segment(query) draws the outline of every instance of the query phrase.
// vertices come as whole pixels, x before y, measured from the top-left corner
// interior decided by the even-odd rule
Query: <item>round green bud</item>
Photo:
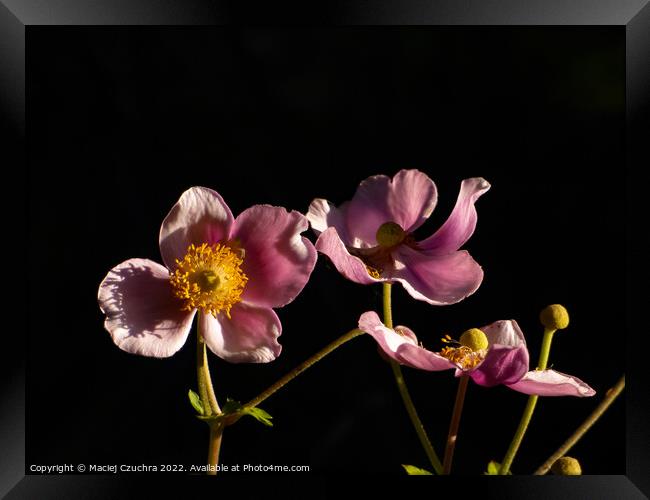
[[[389,248],[400,244],[406,238],[406,233],[399,224],[392,222],[386,222],[379,227],[376,234],[376,240],[380,246]]]
[[[561,475],[582,475],[582,472],[580,464],[577,459],[568,456],[564,456],[555,461],[551,468],[552,474]]]
[[[544,308],[540,314],[540,320],[543,326],[549,329],[565,329],[569,323],[569,315],[565,307],[559,304],[553,304]]]
[[[459,341],[462,346],[468,347],[473,351],[477,351],[487,349],[489,344],[486,336],[484,332],[477,328],[473,328],[464,332],[460,337]]]

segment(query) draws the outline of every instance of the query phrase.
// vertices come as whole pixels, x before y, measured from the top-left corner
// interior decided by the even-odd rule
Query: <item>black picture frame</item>
[[[218,25],[243,22],[254,24],[399,25],[593,26],[622,26],[626,34],[626,107],[627,185],[626,256],[626,285],[627,308],[625,322],[615,328],[627,328],[628,338],[626,349],[628,364],[626,398],[627,440],[627,474],[623,476],[586,476],[571,482],[564,478],[508,478],[488,483],[486,478],[475,478],[482,488],[495,498],[642,498],[650,493],[649,459],[650,435],[647,424],[649,405],[644,359],[649,343],[643,329],[644,290],[641,284],[644,253],[637,237],[646,225],[639,204],[644,195],[641,175],[650,163],[650,7],[646,0],[621,2],[616,0],[588,1],[448,1],[426,4],[413,0],[398,2],[322,2],[319,9],[293,5],[290,9],[233,5],[229,2],[189,2],[173,1],[162,3],[141,0],[128,2],[81,2],[72,0],[52,2],[3,0],[0,5],[1,126],[6,145],[2,154],[12,158],[17,182],[27,186],[26,155],[30,153],[25,138],[26,79],[30,76],[25,74],[26,42],[31,27],[46,25],[56,26],[79,25]],[[22,356],[11,354],[24,352],[24,337],[17,334],[9,336],[3,356],[0,414],[0,494],[8,494],[8,498],[121,497],[135,483],[141,485],[149,481],[148,477],[24,476],[25,450],[25,364]],[[25,200],[30,194],[18,190],[19,198],[11,210],[26,213]],[[15,234],[24,233],[24,224],[18,214],[10,218],[16,225]],[[467,479],[447,478],[444,485],[456,488]],[[14,317],[27,315],[22,305],[17,303]],[[29,293],[25,283],[21,292]],[[172,479],[166,478],[159,487]]]

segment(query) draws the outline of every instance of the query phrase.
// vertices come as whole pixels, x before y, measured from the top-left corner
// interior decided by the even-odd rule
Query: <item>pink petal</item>
[[[185,191],[166,217],[161,226],[159,238],[160,249],[163,261],[169,269],[175,269],[175,259],[182,259],[185,255],[190,244],[199,245],[203,243],[213,244],[228,239],[233,220],[232,214],[229,208],[218,193],[210,189],[202,187],[194,187]]]
[[[516,347],[497,345],[491,345],[483,362],[474,369],[466,372],[475,382],[481,385],[490,387],[501,384],[511,384],[520,380],[528,370],[529,366],[529,354],[524,344]]]
[[[439,371],[456,368],[456,365],[449,360],[420,346],[408,344],[404,344],[397,349],[397,360],[402,364],[418,369],[429,371]]]
[[[364,284],[378,283],[386,280],[378,280],[373,278],[368,274],[367,269],[362,260],[350,254],[338,234],[336,228],[331,227],[321,233],[316,243],[316,249],[329,257],[339,272],[348,279],[357,283]]]
[[[130,259],[113,268],[107,275],[100,285],[98,297],[99,305],[106,317],[104,326],[110,334],[115,344],[124,351],[139,355],[162,358],[171,356],[183,346],[190,331],[195,311],[181,311],[182,303],[173,296],[167,269],[158,263],[145,259]]]
[[[525,338],[519,326],[515,320],[500,320],[481,328],[488,340],[489,346],[496,344],[504,346],[518,347],[522,345],[526,346]]]
[[[301,292],[308,280],[315,265],[317,253],[312,243],[300,234],[309,228],[307,219],[296,211],[289,212],[284,208],[265,205],[256,205],[241,213],[234,222],[231,235],[232,239],[245,250],[242,268],[249,279],[242,295],[243,300],[252,304],[264,307],[281,307],[289,303]]]
[[[401,170],[392,179],[383,175],[376,175],[361,182],[349,206],[347,221],[350,236],[358,238],[370,246],[376,245],[376,233],[380,225],[386,222],[394,222],[400,225],[405,231],[410,233],[419,227],[431,214],[437,202],[437,191],[434,183],[427,175],[417,170]]]
[[[400,282],[411,296],[419,300],[425,301],[433,305],[443,305],[456,303],[475,292],[481,284],[483,277],[483,270],[466,251],[459,251],[445,255],[429,255],[415,250],[405,245],[401,245],[394,253],[396,261],[396,270],[391,273],[390,278]]]
[[[397,360],[395,354],[398,347],[405,343],[413,344],[417,345],[417,339],[411,330],[403,327],[405,335],[401,335],[395,331],[386,327],[382,322],[377,314],[373,311],[369,311],[362,314],[359,319],[358,324],[359,329],[371,335],[377,342],[385,353],[390,357]]]
[[[515,383],[508,385],[509,388],[527,394],[531,394],[543,396],[566,396],[587,397],[595,395],[595,390],[585,383],[576,377],[552,370],[534,370],[526,373],[522,379]]]
[[[385,354],[399,363],[413,368],[431,371],[437,371],[456,367],[450,361],[438,355],[419,346],[415,335],[408,327],[398,326],[393,330],[386,327],[375,312],[369,311],[361,315],[358,325],[360,329],[371,335],[377,342]]]
[[[306,216],[314,232],[319,235],[329,227],[335,227],[337,231],[346,243],[349,243],[347,236],[346,217],[347,208],[349,202],[344,203],[339,209],[328,201],[324,199],[314,199],[310,205],[308,212]]]
[[[447,221],[430,237],[418,243],[420,249],[431,251],[442,254],[452,252],[459,249],[471,236],[475,229],[477,221],[477,212],[474,204],[479,197],[490,189],[490,185],[484,178],[471,178],[462,181],[460,192],[455,206]]]
[[[279,319],[273,310],[269,308],[254,306],[241,301],[231,309],[231,320],[224,314],[219,314],[218,319],[209,314],[200,313],[199,319],[201,331],[208,346],[212,352],[223,359],[232,363],[265,363],[275,360],[280,354],[282,348],[276,339],[281,335],[282,327]]]

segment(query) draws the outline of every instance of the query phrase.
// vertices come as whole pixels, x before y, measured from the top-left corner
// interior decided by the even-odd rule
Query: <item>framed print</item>
[[[10,205],[16,236],[9,247],[15,327],[6,335],[2,416],[2,492],[7,498],[106,495],[191,479],[210,491],[212,479],[231,486],[269,481],[325,484],[332,478],[412,480],[406,475],[451,475],[428,484],[453,491],[470,486],[493,498],[642,498],[648,494],[648,399],[645,391],[641,233],[644,227],[642,170],[648,164],[650,12],[647,2],[493,2],[489,10],[480,2],[327,4],[321,12],[236,8],[225,3],[92,5],[61,2],[47,7],[7,1],[0,5],[3,125],[8,162],[22,190],[8,180],[4,189],[18,199]]]

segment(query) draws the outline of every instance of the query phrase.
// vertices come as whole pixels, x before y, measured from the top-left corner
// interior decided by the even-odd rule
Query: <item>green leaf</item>
[[[273,425],[271,420],[273,417],[266,411],[258,407],[245,407],[239,402],[228,398],[223,408],[222,413],[223,416],[236,413],[240,413],[244,415],[248,415],[254,418],[263,424],[272,427]]]
[[[269,413],[262,409],[257,407],[251,407],[253,408],[248,408],[244,410],[245,414],[249,415],[265,425],[270,427],[274,426],[271,420],[273,417]]]
[[[205,413],[200,397],[197,393],[190,389],[188,393],[189,400],[194,409],[200,414],[198,415],[204,415]]]
[[[501,465],[500,463],[493,460],[489,462],[487,467],[487,471],[482,474],[486,475],[499,475],[499,472]],[[509,470],[507,474],[507,475],[511,475],[512,474]]]
[[[433,475],[432,473],[424,469],[411,465],[402,464],[403,469],[404,468],[408,475]]]

